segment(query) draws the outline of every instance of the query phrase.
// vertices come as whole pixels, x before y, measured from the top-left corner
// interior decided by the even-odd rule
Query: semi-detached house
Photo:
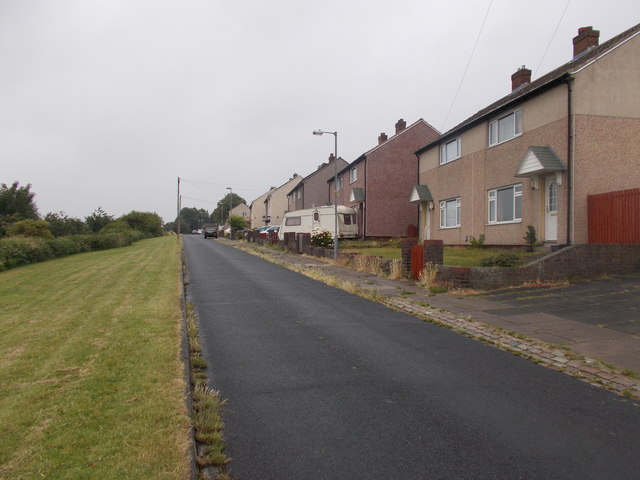
[[[479,112],[416,152],[419,159],[419,181],[411,195],[411,202],[420,205],[420,239],[440,240],[449,245],[468,245],[470,240],[484,235],[486,245],[523,245],[528,225],[534,226],[538,240],[554,245],[589,243],[640,243],[640,24],[599,45],[599,32],[590,27],[581,28],[573,40],[574,54],[572,61],[531,82],[531,71],[523,67],[511,76],[513,92]]]

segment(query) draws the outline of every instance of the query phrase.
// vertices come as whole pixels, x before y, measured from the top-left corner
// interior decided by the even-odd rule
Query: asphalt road
[[[227,454],[234,459],[229,469],[236,479],[548,479],[638,479],[640,474],[640,408],[625,399],[447,330],[328,286],[251,255],[202,237],[184,236],[190,284],[189,295],[199,313],[201,340],[208,365],[210,382],[228,401],[224,414]]]

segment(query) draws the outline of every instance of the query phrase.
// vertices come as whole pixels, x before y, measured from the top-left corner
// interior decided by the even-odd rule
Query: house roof
[[[302,179],[291,191],[286,194],[289,196],[303,185],[305,181],[322,171],[327,167],[333,165],[333,161],[329,163],[326,163],[322,165],[317,169],[313,172]],[[339,161],[346,162],[342,157],[338,157],[335,161],[337,162]],[[331,178],[334,179],[333,175]]]
[[[338,176],[342,174],[363,161],[366,160],[367,156],[379,149],[385,146],[394,140],[398,138],[403,134],[408,131],[412,128],[421,123],[429,127],[439,134],[440,132],[435,128],[427,122],[424,119],[420,118],[412,124],[404,128],[404,129],[390,137],[382,143],[379,144],[362,154],[344,168],[338,172]],[[331,183],[334,179],[329,179],[326,183]]]
[[[416,151],[418,155],[447,139],[455,136],[465,130],[482,122],[499,111],[508,109],[514,104],[541,93],[554,86],[563,82],[573,74],[586,67],[599,58],[640,33],[640,23],[596,47],[592,48],[585,53],[574,58],[570,61],[528,84],[513,91],[509,94],[483,109],[443,134],[442,136]]]
[[[415,185],[412,190],[410,198],[410,203],[414,203],[425,202],[433,201],[433,197],[427,185]]]
[[[364,202],[365,199],[364,190],[363,188],[354,187],[356,188],[352,188],[352,191],[350,197],[350,202],[360,202],[358,203]]]
[[[516,172],[515,177],[528,177],[532,175],[542,175],[553,172],[559,172],[566,171],[566,167],[550,145],[546,146],[529,146]]]

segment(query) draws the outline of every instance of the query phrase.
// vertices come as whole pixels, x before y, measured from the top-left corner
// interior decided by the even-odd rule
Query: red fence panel
[[[587,196],[588,208],[588,243],[621,244],[640,244],[640,188],[632,189]]]
[[[418,279],[424,267],[424,248],[422,244],[417,244],[411,248],[411,266],[412,274],[413,278]]]

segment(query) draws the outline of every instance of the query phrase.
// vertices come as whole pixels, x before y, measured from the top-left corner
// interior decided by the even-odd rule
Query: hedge
[[[78,253],[101,250],[126,246],[147,236],[136,230],[130,230],[127,232],[86,235],[75,235],[50,239],[31,237],[13,237],[0,239],[0,272],[16,267],[53,259]]]

